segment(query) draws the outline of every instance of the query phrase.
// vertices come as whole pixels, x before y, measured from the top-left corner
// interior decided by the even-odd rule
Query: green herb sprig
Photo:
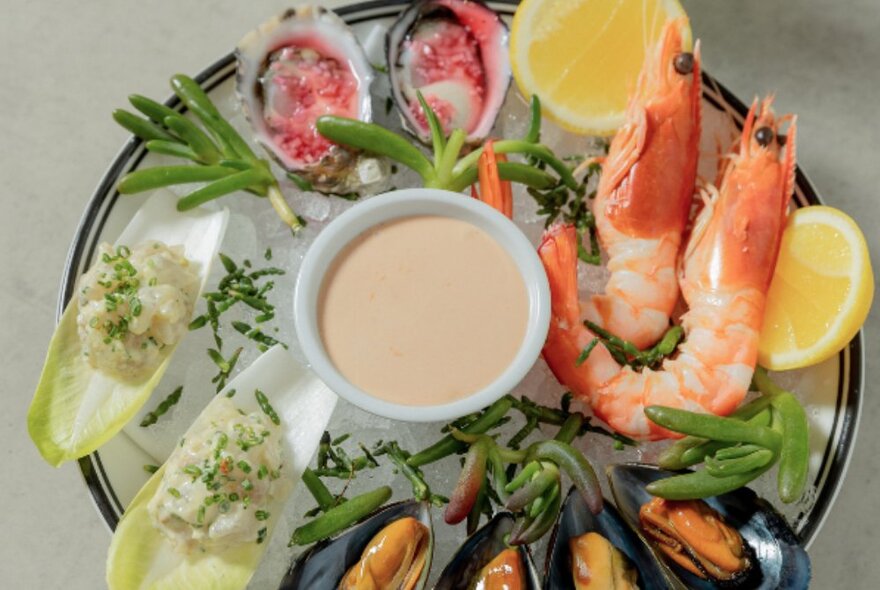
[[[809,428],[806,413],[794,395],[776,385],[762,367],[758,367],[753,378],[754,387],[763,395],[739,408],[727,418],[658,406],[648,406],[644,413],[656,424],[673,431],[688,435],[671,446],[660,456],[660,466],[669,469],[682,469],[704,462],[705,469],[653,481],[647,488],[654,495],[670,499],[704,498],[732,491],[749,483],[769,470],[778,463],[778,491],[780,499],[786,503],[796,502],[803,495],[809,470]]]
[[[418,97],[431,132],[433,152],[430,159],[407,139],[376,124],[334,116],[324,116],[317,119],[318,132],[333,142],[387,157],[413,170],[421,176],[424,186],[460,192],[477,181],[477,168],[482,147],[460,158],[466,139],[466,133],[460,129],[456,129],[446,136],[435,113],[419,93]],[[557,174],[558,178],[539,168],[526,163],[510,162],[498,163],[499,174],[502,179],[520,183],[538,189],[549,189],[561,183],[571,190],[575,190],[578,185],[572,174],[571,168],[556,157],[550,149],[527,136],[521,140],[502,140],[494,143],[495,152],[501,154],[524,154],[544,163]],[[529,128],[540,125],[540,104],[534,95],[532,111],[533,121]]]
[[[616,336],[593,322],[586,320],[583,324],[597,336],[595,337],[582,352],[576,361],[578,365],[583,364],[596,345],[601,342],[617,362],[622,365],[628,365],[636,369],[658,367],[663,360],[674,352],[684,334],[682,326],[671,326],[654,346],[648,349],[642,350],[630,342]]]
[[[132,194],[167,186],[183,184],[208,183],[179,199],[177,206],[178,210],[185,211],[230,193],[245,190],[259,197],[267,197],[280,218],[295,232],[305,225],[303,220],[294,213],[284,198],[268,161],[258,157],[228,121],[221,116],[218,110],[197,82],[185,75],[177,74],[171,78],[171,87],[184,106],[192,112],[200,125],[165,105],[139,95],[129,96],[129,103],[145,117],[121,109],[114,111],[113,117],[116,122],[144,141],[148,151],[192,161],[191,165],[161,166],[133,171],[122,178],[117,187],[121,194]]]
[[[148,412],[143,418],[140,423],[140,427],[145,428],[157,423],[160,417],[167,413],[171,408],[179,402],[183,391],[183,386],[178,386],[164,399],[159,403],[155,410]]]
[[[218,283],[216,290],[204,293],[202,297],[206,300],[207,308],[205,313],[194,318],[189,325],[189,330],[197,330],[207,325],[211,325],[215,347],[207,349],[207,355],[218,368],[218,373],[212,380],[218,393],[224,388],[236,364],[243,349],[239,346],[227,359],[223,354],[223,340],[221,336],[221,316],[240,303],[260,313],[253,320],[260,326],[264,326],[275,317],[275,309],[268,299],[268,295],[274,288],[274,282],[266,277],[285,275],[285,270],[272,266],[253,270],[253,264],[245,258],[240,265],[223,253],[218,253],[219,259],[227,273]],[[255,343],[262,353],[278,343],[286,348],[286,344],[265,333],[261,327],[254,327],[244,322],[234,320],[231,324],[234,330]],[[271,250],[267,249],[264,255],[265,260],[272,260]]]

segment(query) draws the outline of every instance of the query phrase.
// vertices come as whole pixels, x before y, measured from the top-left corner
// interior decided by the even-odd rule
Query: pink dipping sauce
[[[370,229],[347,245],[336,257],[325,275],[319,296],[318,311],[319,332],[330,360],[348,381],[372,396],[395,403],[415,406],[448,403],[475,393],[491,383],[511,364],[523,341],[527,326],[529,302],[523,278],[509,254],[483,230],[467,222],[442,216],[422,215],[393,220]]]

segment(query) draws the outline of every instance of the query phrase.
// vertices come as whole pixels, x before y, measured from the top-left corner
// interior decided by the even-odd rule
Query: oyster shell
[[[590,532],[599,533],[624,554],[638,572],[637,585],[643,590],[663,590],[669,587],[664,581],[665,577],[651,551],[641,538],[633,532],[613,505],[605,500],[603,510],[596,515],[592,514],[577,491],[572,488],[565,501],[562,511],[552,534],[548,552],[548,558],[543,587],[564,590],[573,590],[575,586],[572,575],[572,566],[573,562],[569,543],[571,539]]]
[[[755,588],[765,590],[800,590],[808,588],[810,577],[810,560],[805,550],[801,547],[795,534],[772,506],[746,487],[709,499],[705,502],[723,517],[728,525],[737,530],[756,557],[755,566],[747,574],[729,582],[716,582],[705,580],[666,560],[652,547],[659,564],[666,573],[672,587],[705,590],[721,587],[730,588]],[[627,523],[642,536],[639,521],[639,510],[653,498],[644,488],[648,483],[675,474],[649,465],[634,464],[610,465],[607,470],[616,503]]]
[[[475,0],[421,0],[412,4],[391,27],[386,38],[386,54],[392,88],[392,96],[400,112],[404,127],[424,142],[430,142],[430,133],[425,116],[417,99],[416,91],[420,91],[437,115],[447,134],[456,128],[465,129],[468,143],[478,143],[488,135],[505,99],[511,78],[508,50],[508,29],[499,16],[482,2]]]
[[[338,193],[349,192],[383,177],[375,159],[363,159],[355,152],[332,143],[318,133],[315,123],[319,116],[332,114],[367,121],[372,117],[370,89],[374,74],[361,46],[345,22],[334,13],[322,7],[303,5],[288,10],[264,23],[241,40],[236,51],[237,63],[236,89],[244,113],[253,128],[256,139],[285,170],[298,174],[310,182],[316,191]]]
[[[377,511],[363,522],[336,538],[319,543],[299,557],[291,566],[280,585],[279,590],[309,589],[308,590],[336,589],[349,572],[362,558],[364,551],[378,533],[394,522],[407,517],[414,518],[428,528],[428,543],[417,551],[424,551],[425,559],[415,581],[403,587],[417,589],[424,588],[428,578],[433,550],[433,531],[429,507],[425,502],[408,501],[388,505]]]
[[[519,587],[529,590],[538,590],[541,585],[529,551],[525,546],[509,547],[505,541],[513,529],[514,517],[509,513],[499,513],[467,539],[441,574],[433,590],[470,590],[477,578],[490,563],[503,551],[510,549],[518,553],[524,577]],[[505,587],[515,588],[518,586],[510,585]]]

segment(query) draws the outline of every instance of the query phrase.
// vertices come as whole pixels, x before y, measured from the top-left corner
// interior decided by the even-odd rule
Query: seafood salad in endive
[[[136,380],[152,372],[161,361],[164,349],[177,343],[187,331],[198,293],[200,278],[180,246],[168,246],[156,240],[129,247],[100,244],[97,263],[80,279],[78,294],[78,332],[83,344],[83,353],[92,367],[126,380]]]
[[[162,482],[146,508],[154,524],[181,550],[227,546],[248,542],[263,542],[266,534],[265,521],[270,517],[270,502],[289,481],[282,479],[283,462],[278,427],[263,413],[243,414],[229,398],[221,398],[206,411],[167,461]]]
[[[815,503],[815,431],[805,396],[785,370],[807,368],[841,353],[859,330],[873,297],[873,276],[862,232],[845,213],[796,199],[797,122],[795,115],[774,113],[772,95],[743,107],[714,94],[687,17],[677,3],[655,0],[607,13],[583,0],[572,0],[565,14],[550,11],[551,0],[523,0],[511,22],[479,0],[416,0],[368,31],[315,4],[289,9],[242,37],[230,62],[207,85],[181,73],[170,77],[176,103],[134,95],[112,117],[139,139],[144,153],[115,185],[123,199],[150,192],[121,234],[102,242],[57,327],[27,420],[31,438],[50,465],[87,457],[120,434],[150,461],[114,532],[106,566],[110,589],[241,588],[492,588],[808,588],[811,573],[800,520]],[[442,279],[484,306],[471,317],[420,274],[383,252],[355,257],[373,240],[395,238],[390,249],[416,257],[431,241],[423,228],[396,239],[399,227],[427,227],[424,211],[363,228],[349,242],[326,246],[316,235],[342,213],[357,219],[357,202],[401,186],[420,186],[471,204],[525,236],[551,317],[546,339],[538,335],[527,378],[486,407],[440,426],[413,427],[381,415],[351,421],[352,411],[317,376],[287,312],[307,250],[341,252],[321,289],[335,298],[303,316],[323,322],[319,337],[331,364],[343,375],[358,374],[365,359],[410,356],[436,371],[409,370],[407,381],[372,363],[370,387],[345,377],[366,396],[419,409],[474,395],[470,385],[450,396],[440,372],[461,376],[480,366],[480,384],[500,376],[519,346],[505,329],[533,312],[493,320],[493,313],[520,300],[498,273],[444,274]],[[488,352],[449,346],[451,368],[434,347],[466,328],[496,348]],[[802,299],[820,298],[821,334],[785,314]],[[481,258],[460,238],[442,264],[459,272]],[[800,251],[813,237],[824,245],[807,273]],[[401,312],[404,307],[417,319],[432,314],[429,334]],[[797,289],[824,272],[835,277],[815,289]],[[453,216],[430,213],[430,226],[452,225]],[[178,348],[184,362],[165,373]],[[538,287],[511,273],[525,291]],[[416,337],[408,349],[397,334]]]

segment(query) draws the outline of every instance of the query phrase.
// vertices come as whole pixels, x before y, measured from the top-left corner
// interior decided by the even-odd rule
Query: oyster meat
[[[321,115],[333,115],[369,121],[372,115],[370,89],[374,74],[361,46],[347,25],[336,14],[321,7],[301,5],[271,19],[243,38],[237,48],[237,92],[245,115],[253,127],[256,139],[285,170],[300,175],[311,183],[314,189],[324,192],[348,192],[373,181],[363,167],[376,160],[362,161],[355,152],[332,143],[317,132],[316,121]]]
[[[469,144],[477,143],[488,135],[503,103],[509,86],[511,74],[508,53],[508,29],[498,15],[484,4],[474,0],[423,0],[414,3],[404,12],[390,29],[386,38],[386,51],[393,98],[401,114],[405,127],[425,142],[430,141],[430,131],[424,114],[417,98],[418,91],[434,111],[447,134],[457,128],[465,130]]]

